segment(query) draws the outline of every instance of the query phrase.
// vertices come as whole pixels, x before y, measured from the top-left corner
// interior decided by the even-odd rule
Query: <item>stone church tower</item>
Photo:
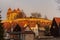
[[[10,8],[9,7],[7,14],[7,20],[12,20],[20,18],[22,18],[26,17],[25,13],[18,8],[13,10]]]

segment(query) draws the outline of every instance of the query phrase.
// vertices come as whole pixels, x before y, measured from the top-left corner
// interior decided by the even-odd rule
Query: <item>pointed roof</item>
[[[20,11],[19,7],[18,9],[17,7],[17,11]]]
[[[10,14],[12,11],[11,7],[10,9],[9,7],[7,14]]]
[[[23,30],[22,32],[28,34],[35,34],[31,28],[30,28],[28,24]]]
[[[59,26],[60,20],[60,18],[58,17],[56,17],[54,18],[58,26]]]
[[[14,8],[13,13],[15,12],[16,14],[17,10],[15,9]]]
[[[17,9],[17,13],[21,12],[21,11],[18,7]]]
[[[8,12],[12,12],[12,9],[10,8],[9,7]]]
[[[17,24],[13,30],[13,31],[17,32],[21,32],[21,27]]]
[[[28,24],[24,29],[26,31],[32,31],[32,30],[29,26]]]
[[[7,9],[10,10],[11,10],[11,8]]]

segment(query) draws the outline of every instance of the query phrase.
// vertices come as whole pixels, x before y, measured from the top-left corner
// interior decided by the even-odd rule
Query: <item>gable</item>
[[[60,18],[54,18],[57,25],[59,26],[60,20]]]
[[[60,18],[53,18],[52,25],[51,24],[51,29],[57,29],[59,26],[60,22]]]
[[[13,30],[15,32],[21,32],[21,27],[17,24]]]
[[[27,26],[25,29],[25,31],[31,31],[30,27]]]

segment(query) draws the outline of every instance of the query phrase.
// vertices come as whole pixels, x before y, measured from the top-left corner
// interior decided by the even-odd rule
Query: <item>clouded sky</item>
[[[51,19],[54,17],[59,17],[60,15],[59,11],[57,10],[57,6],[58,6],[56,2],[54,1],[56,0],[0,0],[0,7],[2,10],[2,18],[5,19],[6,19],[6,17],[7,9],[10,8],[15,9],[20,8],[22,10],[23,8],[23,11],[27,14],[25,15],[30,16],[31,12],[37,12],[42,14],[42,16],[43,18],[46,14],[48,18]]]

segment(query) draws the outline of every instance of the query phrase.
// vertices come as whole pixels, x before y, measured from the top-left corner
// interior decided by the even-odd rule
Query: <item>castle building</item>
[[[7,14],[7,20],[12,20],[25,17],[27,16],[23,13],[25,12],[22,12],[18,7],[17,11],[16,9],[12,10],[13,9],[9,8]]]
[[[7,19],[2,21],[4,29],[8,32],[13,32],[13,30],[17,31],[16,30],[20,31],[18,30],[20,27],[21,31],[19,32],[24,32],[25,30],[24,29],[28,26],[30,30],[31,30],[34,31],[37,36],[38,34],[38,29],[43,30],[45,29],[43,28],[47,26],[45,25],[49,25],[50,28],[51,24],[51,20],[46,19],[42,18],[33,18],[27,17],[25,13],[21,10],[19,8],[17,9],[12,10],[10,7],[7,12]],[[30,37],[31,32],[30,34],[30,31],[28,33]],[[31,33],[34,34],[33,32]],[[28,35],[27,34],[27,36],[28,36]],[[33,36],[32,37],[33,39]],[[27,37],[26,36],[26,38],[27,38]]]
[[[25,27],[25,25],[30,25],[28,26],[32,28],[30,29],[34,29],[34,28],[37,22],[38,23],[39,23],[40,26],[38,27],[41,27],[41,30],[43,26],[43,28],[47,25],[51,26],[51,20],[46,19],[42,18],[32,18],[26,17],[25,13],[21,10],[19,8],[17,9],[12,10],[10,7],[7,12],[7,19],[2,21],[4,24],[3,24],[5,29],[10,29],[10,28],[15,26],[17,24],[21,27]]]

